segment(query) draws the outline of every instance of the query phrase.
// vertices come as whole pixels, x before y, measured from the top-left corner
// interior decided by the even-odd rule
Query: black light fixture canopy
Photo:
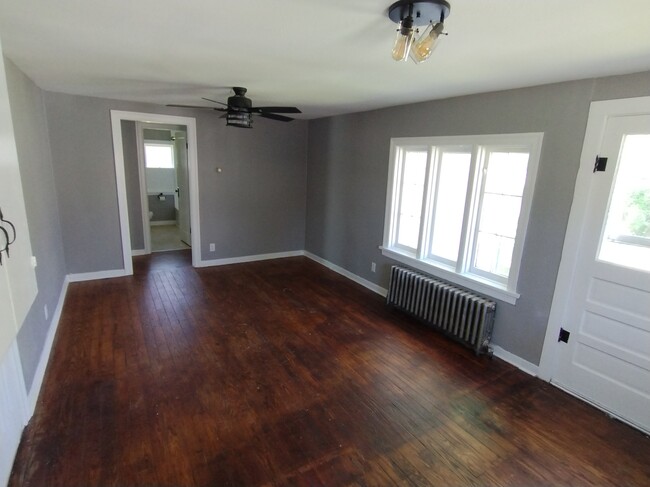
[[[447,1],[443,0],[420,0],[416,1],[404,0],[399,0],[391,5],[388,9],[388,15],[391,20],[398,24],[410,15],[414,26],[422,26],[431,23],[443,22],[449,15],[451,7]]]

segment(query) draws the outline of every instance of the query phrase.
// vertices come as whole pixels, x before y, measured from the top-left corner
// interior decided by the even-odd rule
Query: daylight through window
[[[543,134],[513,134],[509,135],[413,138],[392,139],[383,253],[394,259],[451,281],[512,303],[517,300],[516,285]]]
[[[155,143],[145,142],[144,146],[145,150],[145,160],[146,168],[174,168],[174,162],[173,151],[174,147],[172,143]]]

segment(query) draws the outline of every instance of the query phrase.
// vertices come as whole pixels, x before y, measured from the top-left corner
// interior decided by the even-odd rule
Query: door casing
[[[121,125],[122,120],[138,122],[174,125],[183,125],[187,127],[188,156],[188,162],[190,193],[190,223],[192,230],[191,239],[192,265],[199,268],[201,263],[200,242],[200,223],[197,140],[196,122],[195,118],[160,114],[111,110],[111,120],[118,201],[124,269],[124,276],[133,274],[127,198]]]

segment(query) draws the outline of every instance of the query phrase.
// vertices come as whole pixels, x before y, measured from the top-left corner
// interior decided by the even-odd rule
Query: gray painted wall
[[[306,249],[374,283],[387,287],[389,268],[394,262],[382,256],[377,247],[382,244],[390,137],[545,132],[544,140],[519,280],[520,298],[515,306],[499,301],[494,333],[494,343],[535,365],[539,363],[575,184],[590,102],[594,100],[650,95],[650,72],[633,75],[572,82],[448,99],[311,121],[309,126]],[[377,274],[370,272],[370,261],[377,262]]]
[[[116,179],[113,158],[110,118],[111,105],[108,101],[68,95],[44,92],[46,111],[64,244],[64,249],[68,272],[72,274],[110,270],[123,268],[119,219],[117,205]]]
[[[245,130],[229,127],[213,113],[199,110],[182,109],[122,101],[45,92],[46,109],[68,273],[85,273],[123,268],[110,121],[110,109],[141,112],[170,114],[196,117],[197,123],[202,260],[207,260],[303,249],[305,230],[305,197],[307,122],[280,123],[257,118],[254,130]],[[208,252],[209,242],[216,243],[216,252]],[[223,168],[221,173],[216,172],[217,167]]]
[[[202,250],[203,259],[212,259],[280,252],[304,249],[305,223],[307,136],[307,122],[298,121],[284,123],[255,118],[255,127],[251,130],[225,126],[224,121],[210,112],[197,112],[198,136],[199,178],[201,185],[200,193]],[[217,252],[209,252],[208,246],[210,242],[216,243]]]
[[[159,195],[148,195],[148,200],[149,210],[154,213],[151,222],[162,221],[176,221],[176,209],[174,205],[174,193],[163,194],[166,200],[160,200]]]
[[[123,145],[123,151],[125,170],[125,176],[131,245],[131,250],[144,250],[145,246],[144,241],[144,235],[142,219],[142,208],[140,192],[139,169],[136,135],[136,125],[134,121],[129,121],[123,120],[121,123],[121,129]]]
[[[38,262],[36,273],[38,288],[38,294],[18,335],[17,339],[25,383],[28,391],[30,390],[51,322],[51,318],[57,307],[66,272],[61,229],[43,100],[42,91],[9,60],[5,58],[5,67],[22,183],[32,248]],[[49,309],[49,319],[45,320],[44,305]]]

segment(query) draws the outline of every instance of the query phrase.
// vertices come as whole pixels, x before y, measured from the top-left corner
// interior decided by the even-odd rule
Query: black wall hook
[[[0,207],[0,266],[2,263],[2,253],[5,252],[8,258],[10,256],[9,249],[10,245],[14,243],[16,239],[16,229],[13,223],[5,219]],[[11,229],[11,237],[7,230],[6,226]],[[1,239],[4,239],[4,243],[2,243]]]
[[[4,243],[2,247],[0,247],[0,265],[2,265],[2,253],[6,251],[7,252],[7,256],[9,256],[9,237],[4,227],[0,226],[0,233],[4,238]]]

